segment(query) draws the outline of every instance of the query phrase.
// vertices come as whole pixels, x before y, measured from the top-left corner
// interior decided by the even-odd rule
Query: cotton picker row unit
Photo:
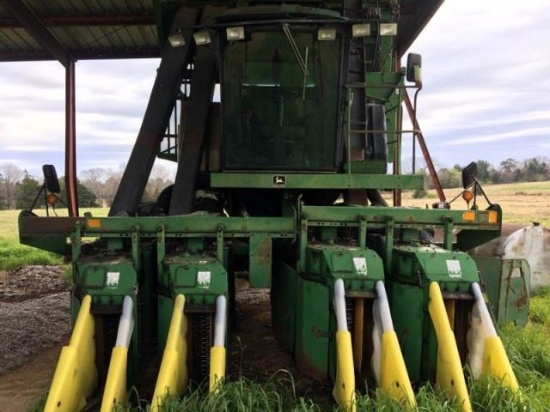
[[[500,235],[502,210],[488,200],[475,177],[475,165],[465,168],[463,198],[448,203],[440,192],[440,201],[425,209],[400,207],[400,191],[424,188],[422,175],[401,172],[403,147],[421,147],[430,162],[416,118],[416,100],[421,87],[421,56],[410,53],[403,69],[400,58],[441,2],[347,1],[283,3],[270,1],[238,2],[156,2],[162,58],[140,131],[108,217],[38,217],[31,209],[20,213],[21,242],[71,257],[74,288],[72,295],[73,330],[69,345],[63,348],[48,397],[46,411],[76,411],[84,408],[90,397],[101,398],[101,411],[112,411],[116,403],[127,404],[129,388],[141,386],[152,359],[158,359],[151,409],[161,408],[166,394],[183,396],[190,381],[208,380],[211,392],[224,382],[227,352],[228,317],[235,302],[235,273],[246,274],[251,288],[270,288],[273,332],[304,374],[333,383],[335,401],[354,410],[355,393],[365,381],[407,404],[415,403],[413,388],[427,381],[461,401],[463,411],[471,410],[464,370],[475,378],[483,374],[494,375],[515,391],[519,387],[490,315],[498,311],[500,320],[526,321],[528,268],[524,261],[474,260],[467,251]],[[140,201],[156,156],[178,164],[173,185],[166,188],[154,204],[143,205]],[[53,168],[45,165],[46,191],[58,190]],[[410,131],[402,128],[404,106],[412,119]],[[170,122],[177,122],[176,134],[165,132]],[[495,299],[486,303],[485,292]],[[479,207],[483,197],[489,207]]]

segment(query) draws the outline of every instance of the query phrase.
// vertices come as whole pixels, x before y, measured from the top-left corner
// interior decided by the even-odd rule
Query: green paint
[[[522,326],[526,324],[528,319],[530,280],[530,271],[527,261],[519,259],[480,258],[476,257],[475,260],[480,272],[481,284],[484,289],[489,301],[489,305],[497,322],[502,324],[512,322]]]
[[[269,234],[251,234],[249,244],[249,281],[251,287],[264,288],[270,287],[272,275],[272,238],[267,235]]]
[[[273,272],[277,275],[273,277],[271,289],[271,300],[272,322],[274,331],[278,339],[289,352],[294,353],[295,349],[297,294],[297,275],[296,270],[281,260],[274,260]]]
[[[390,309],[392,313],[394,326],[405,361],[410,379],[415,382],[420,381],[423,360],[422,355],[424,318],[427,314],[425,304],[425,291],[422,287],[394,282],[389,282],[388,290],[388,294],[390,298]]]
[[[303,174],[290,172],[278,173],[249,173],[234,172],[230,173],[211,173],[211,183],[212,187],[221,188],[234,188],[243,187],[252,188],[287,189],[304,189],[313,188],[336,189],[362,189],[366,188],[381,189],[392,189],[396,188],[413,189],[418,189],[423,187],[423,177],[418,175],[406,175],[396,176],[392,175],[336,174],[328,174],[313,173]],[[276,179],[277,177],[284,178],[284,185],[276,183],[282,179]]]
[[[376,281],[384,279],[383,264],[381,258],[373,251],[368,249],[338,245],[320,244],[307,246],[306,269],[297,281],[296,322],[296,344],[294,352],[299,367],[306,373],[319,379],[334,378],[336,353],[335,345],[336,323],[332,301],[334,294],[334,283],[336,279],[343,278],[348,296],[373,298]]]
[[[445,299],[451,299],[455,301],[456,312],[455,317],[467,322],[459,324],[460,328],[468,327],[468,317],[461,318],[469,308],[471,300],[470,287],[473,282],[479,282],[478,271],[474,259],[462,252],[455,252],[432,246],[396,246],[393,251],[391,269],[388,280],[390,303],[394,326],[397,333],[409,374],[413,381],[434,381],[437,362],[437,344],[431,319],[428,312],[429,294],[429,286],[431,282],[438,282]],[[466,338],[466,329],[455,332],[459,348]]]
[[[256,6],[245,0],[227,6],[213,24],[194,27],[192,31],[209,30],[218,56],[221,102],[215,106],[218,119],[205,127],[221,141],[208,140],[203,162],[220,166],[211,170],[203,169],[201,184],[218,193],[229,216],[199,211],[189,215],[41,218],[25,210],[19,217],[20,242],[71,257],[75,287],[72,302],[74,319],[82,296],[90,293],[97,317],[118,317],[125,294],[134,298],[136,320],[130,355],[129,379],[134,382],[157,334],[159,355],[166,342],[175,295],[184,294],[188,313],[213,313],[217,295],[229,295],[235,270],[247,274],[251,287],[271,287],[272,324],[277,338],[293,355],[302,371],[322,379],[334,378],[336,321],[332,304],[335,279],[343,279],[350,309],[357,299],[367,299],[365,317],[371,318],[376,281],[383,280],[387,286],[393,320],[411,377],[416,381],[434,380],[437,343],[427,310],[429,282],[438,281],[446,298],[456,299],[459,326],[467,325],[471,282],[479,282],[478,268],[498,321],[525,322],[528,302],[528,269],[524,262],[475,261],[463,252],[499,236],[503,213],[497,205],[490,206],[497,218],[486,211],[334,205],[336,197],[368,189],[393,190],[423,188],[423,176],[401,174],[402,104],[406,86],[403,68],[395,68],[398,41],[392,36],[378,36],[379,23],[400,21],[393,2],[360,2],[349,20],[338,3],[325,3],[326,9],[273,3]],[[154,2],[160,47],[170,47],[166,41],[179,2]],[[385,128],[374,138],[371,124],[356,113],[365,111],[365,105],[375,105],[386,114]],[[441,244],[421,242],[420,234],[426,227],[442,231]],[[370,36],[351,39],[352,25],[358,22],[371,24]],[[226,38],[226,28],[243,26],[246,38],[235,41]],[[335,39],[319,40],[319,29],[333,29]],[[185,2],[186,7],[202,9],[206,1]],[[397,174],[387,174],[388,163],[393,162]],[[182,155],[170,150],[173,161]],[[99,241],[90,246],[86,242],[97,237]],[[189,117],[198,108],[189,107]]]
[[[331,309],[331,303],[332,297],[328,295],[330,290],[326,285],[316,282],[307,280],[300,277],[297,283],[297,296],[296,337],[295,356],[298,366],[309,375],[313,376],[319,379],[327,379],[329,375],[328,366],[329,355],[328,357],[329,346],[333,344],[334,331],[330,329],[329,320]]]

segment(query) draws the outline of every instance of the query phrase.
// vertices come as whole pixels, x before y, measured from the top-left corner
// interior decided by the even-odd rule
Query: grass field
[[[61,257],[42,250],[19,244],[18,223],[18,218],[20,211],[11,210],[0,211],[0,270],[4,270],[11,269],[26,265],[40,264],[49,265],[63,264]],[[94,208],[96,209],[89,209],[81,210],[81,214],[89,210],[94,216],[106,216],[109,209]],[[67,209],[62,209],[57,211],[59,216],[67,216]],[[45,210],[36,210],[35,213],[41,216],[46,216]]]
[[[512,325],[502,326],[500,333],[522,390],[520,395],[513,394],[496,382],[485,379],[470,382],[469,386],[474,411],[550,411],[550,289],[542,289],[531,299],[529,324],[521,329]],[[259,383],[244,378],[226,384],[218,395],[205,395],[203,391],[197,390],[180,400],[171,400],[165,410],[174,411],[251,411],[255,410],[270,411],[320,411],[338,409],[330,405],[320,405],[304,391],[297,388],[288,373],[281,372],[268,381]],[[499,203],[503,209],[505,222],[527,223],[537,221],[550,228],[550,182],[484,186],[485,191],[493,203]],[[59,258],[48,253],[18,245],[17,222],[18,211],[0,211],[0,270],[20,265],[35,263],[62,263]],[[418,411],[459,411],[458,405],[438,394],[428,385],[417,391]],[[378,393],[371,393],[358,398],[358,411],[402,411],[402,406]],[[403,197],[403,206],[425,207],[437,199],[432,190],[425,199],[412,199],[412,192],[404,192]],[[460,189],[447,189],[446,193],[448,200],[460,193]],[[93,216],[106,216],[106,209],[92,209]],[[465,208],[465,202],[459,197],[454,208]],[[66,211],[59,211],[59,215],[66,215]],[[41,410],[38,405],[30,410]]]
[[[497,203],[503,208],[503,218],[505,223],[529,223],[533,221],[539,222],[546,227],[550,227],[550,181],[545,182],[525,182],[509,184],[495,185],[483,185],[483,189],[492,203]],[[426,207],[431,207],[431,204],[437,200],[436,191],[430,190],[426,198],[420,199],[413,199],[410,191],[404,192],[402,200],[403,206]],[[458,188],[454,189],[445,189],[445,194],[448,201],[461,193],[461,189]],[[460,197],[452,204],[452,208],[465,208],[467,203]],[[486,202],[480,200],[480,207],[483,208],[487,206]]]

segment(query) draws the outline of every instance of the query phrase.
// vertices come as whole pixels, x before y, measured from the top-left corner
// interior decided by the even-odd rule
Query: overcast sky
[[[511,0],[446,0],[410,50],[422,54],[424,88],[419,96],[418,118],[432,155],[438,166],[466,164],[472,160],[485,159],[496,165],[510,157],[520,160],[537,156],[550,156],[550,22],[547,9],[548,1],[530,0],[519,3]],[[79,171],[94,167],[121,168],[127,160],[141,123],[159,59],[80,62],[76,63],[77,139],[77,165]],[[64,70],[59,62],[34,62],[30,63],[0,63],[1,94],[0,99],[0,163],[12,162],[39,178],[41,164],[48,163],[55,164],[60,175],[64,174]]]

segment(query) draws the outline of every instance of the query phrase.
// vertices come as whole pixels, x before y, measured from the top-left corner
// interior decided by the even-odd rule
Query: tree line
[[[483,183],[489,183],[493,184],[550,180],[550,159],[543,157],[536,157],[520,161],[510,158],[504,160],[496,167],[484,160],[477,160],[478,172],[478,180]],[[33,176],[26,171],[11,163],[0,164],[0,209],[22,209],[29,208],[32,204],[43,183],[42,177]],[[106,168],[92,168],[80,172],[80,178],[77,182],[78,198],[80,207],[110,207],[115,195],[122,176],[122,170],[114,170]],[[142,201],[154,201],[164,188],[173,183],[169,171],[161,165],[155,165],[150,176]],[[441,184],[445,188],[452,188],[461,186],[461,176],[462,166],[457,164],[450,168],[442,167],[437,171]],[[425,175],[426,189],[433,189],[433,184],[425,168],[421,168],[418,172]],[[63,176],[60,180],[61,193],[59,198],[66,201],[64,180]],[[44,197],[40,197],[37,201],[37,207],[44,206]]]
[[[496,167],[487,161],[481,160],[477,160],[478,182],[489,184],[503,184],[521,182],[529,182],[546,181],[550,180],[550,159],[544,157],[528,158],[523,161],[518,161],[512,158],[505,159]],[[462,186],[462,165],[455,164],[452,168],[442,167],[437,170],[438,177],[443,188],[454,188]],[[425,175],[426,189],[434,189],[433,184],[426,168],[421,168],[418,172]]]
[[[2,163],[0,167],[0,210],[11,209],[29,209],[36,198],[36,208],[45,206],[44,196],[37,196],[43,184],[43,177],[33,176],[27,171],[11,163]],[[77,181],[78,201],[80,207],[110,207],[122,177],[122,170],[115,170],[104,168],[92,168],[81,172]],[[156,164],[153,169],[142,199],[143,202],[155,200],[163,189],[172,183],[168,171],[162,166]],[[61,201],[66,202],[65,184],[64,177],[60,177],[60,195]]]

